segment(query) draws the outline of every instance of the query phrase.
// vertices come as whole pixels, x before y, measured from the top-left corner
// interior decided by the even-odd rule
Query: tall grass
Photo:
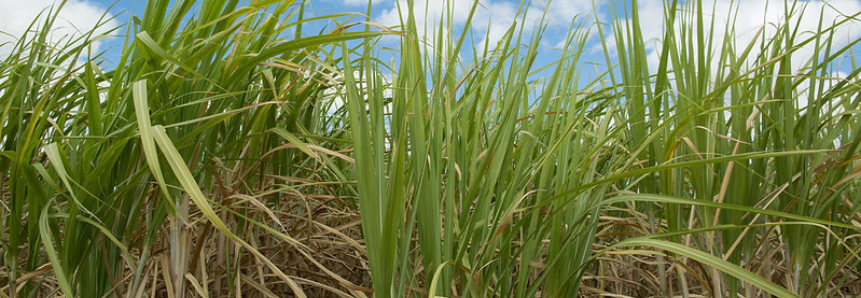
[[[514,23],[499,41],[474,45],[470,25],[482,4],[474,3],[461,30],[450,8],[438,24],[417,24],[422,8],[407,0],[402,25],[385,29],[366,15],[343,14],[308,18],[299,1],[149,1],[143,14],[112,33],[125,37],[120,59],[110,68],[90,45],[101,36],[90,33],[61,46],[47,42],[59,5],[45,12],[49,17],[20,39],[0,66],[2,203],[0,297],[507,297],[571,297],[576,295],[634,297],[850,297],[858,292],[858,163],[859,103],[858,67],[844,78],[833,78],[837,60],[859,42],[838,43],[834,32],[861,14],[854,12],[809,34],[798,31],[800,14],[818,14],[799,2],[789,4],[784,21],[745,44],[736,42],[734,24],[711,19],[708,5],[698,1],[665,1],[658,69],[650,69],[636,2],[610,2],[614,22],[591,25],[595,15],[574,17],[559,59],[537,66],[547,19],[526,28],[528,3],[521,4]],[[390,65],[384,62],[383,36],[396,36],[399,44]],[[335,27],[311,34],[304,28],[318,20],[335,20]],[[800,69],[793,61],[802,47],[815,53]],[[596,42],[607,64],[586,63]]]
[[[514,25],[499,42],[477,50],[469,61],[460,59],[468,33],[451,31],[452,11],[428,37],[416,26],[413,3],[401,8],[407,14],[391,104],[370,86],[365,93],[355,86],[372,81],[380,72],[372,68],[354,78],[351,64],[344,64],[358,169],[365,171],[358,179],[366,241],[388,244],[369,257],[378,297],[400,297],[409,294],[410,285],[424,285],[420,295],[470,297],[569,297],[579,293],[669,296],[699,294],[718,297],[804,296],[839,295],[858,259],[852,239],[858,228],[851,223],[855,213],[854,156],[858,123],[853,111],[858,102],[857,70],[837,82],[831,77],[833,61],[858,41],[836,48],[833,31],[858,14],[821,26],[814,34],[801,37],[794,21],[804,12],[804,3],[793,4],[772,37],[760,33],[751,44],[736,44],[731,22],[726,37],[715,35],[715,26],[720,26],[697,0],[685,4],[665,2],[665,30],[658,69],[648,69],[647,55],[637,10],[611,3],[611,11],[624,13],[613,24],[585,27],[575,21],[560,59],[546,66],[534,66],[545,22],[532,31]],[[592,65],[581,63],[592,30],[611,32],[615,40],[602,42],[609,67],[599,71],[597,80],[583,81]],[[791,69],[793,52],[810,43],[814,56],[802,69]],[[808,106],[798,104],[802,92],[810,98]],[[520,23],[527,23],[525,10],[518,12]],[[542,68],[550,75],[536,76]],[[374,57],[366,50],[364,60]]]
[[[360,266],[362,247],[353,239],[351,202],[341,199],[353,193],[332,186],[350,178],[342,171],[352,159],[336,151],[347,147],[342,131],[320,130],[330,126],[321,108],[324,89],[331,88],[336,57],[318,45],[373,36],[380,32],[343,32],[339,29],[307,36],[302,30],[304,6],[288,1],[257,1],[241,6],[238,1],[148,1],[142,16],[135,16],[125,29],[122,53],[113,70],[101,71],[100,54],[88,51],[95,36],[81,36],[80,42],[57,46],[45,43],[54,17],[20,40],[2,66],[4,207],[3,216],[4,285],[2,297],[50,296],[53,291],[68,297],[135,297],[152,296],[176,297],[233,295],[254,291],[278,296],[288,292],[304,298],[308,288],[361,295],[361,287],[345,288],[331,283],[334,278],[341,285],[363,284],[364,274],[338,275],[336,265]],[[47,12],[54,16],[61,4]]]

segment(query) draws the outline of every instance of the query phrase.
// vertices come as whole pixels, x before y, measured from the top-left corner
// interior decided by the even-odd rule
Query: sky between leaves
[[[527,4],[529,8],[523,26],[534,28],[540,21],[546,8],[548,26],[540,47],[550,55],[539,55],[538,66],[554,61],[559,54],[574,16],[581,15],[577,22],[582,21],[592,28],[591,44],[587,45],[588,53],[582,60],[604,64],[598,33],[593,26],[596,16],[604,25],[609,25],[614,16],[606,0],[534,0]],[[768,26],[782,21],[785,9],[783,0],[768,1],[764,0],[704,0],[704,7],[715,7],[714,14],[717,19],[716,37],[724,34],[724,23],[732,19],[728,12],[737,13],[736,26],[736,40],[739,45],[746,45],[764,24],[766,33],[774,32],[774,26]],[[92,28],[104,13],[117,17],[107,23],[103,28],[111,28],[124,24],[132,13],[142,14],[146,0],[68,0],[55,27],[54,40],[62,40],[70,35]],[[481,0],[473,24],[475,44],[479,46],[499,40],[512,23],[520,5],[520,0]],[[0,57],[7,55],[12,47],[9,43],[24,32],[31,21],[56,0],[0,0]],[[801,31],[814,31],[819,26],[820,16],[826,25],[861,10],[861,0],[810,0],[801,2],[807,9],[800,23]],[[656,69],[658,62],[657,46],[662,32],[662,0],[640,0],[639,4],[641,23],[649,56],[650,69]],[[306,13],[313,15],[325,15],[348,11],[365,12],[368,0],[311,0]],[[392,26],[399,24],[398,4],[405,8],[407,0],[373,0],[372,20],[383,25]],[[447,11],[444,0],[416,0],[418,24],[427,23],[430,29]],[[121,48],[122,38],[106,38],[97,43],[94,52],[106,50],[106,59],[116,59]],[[454,26],[461,26],[465,23],[473,0],[451,0],[454,16]],[[841,44],[861,37],[861,19],[845,26],[835,35]],[[809,58],[812,49],[802,49],[795,58],[796,68]],[[335,22],[318,22],[316,30],[312,27],[307,32],[318,32],[323,29],[330,30],[336,27]],[[846,53],[843,64],[835,76],[851,70],[850,56]],[[612,31],[606,26],[604,32],[608,40]],[[420,25],[418,30],[423,31],[425,27]],[[597,15],[592,5],[597,5]],[[109,60],[105,65],[114,65]]]

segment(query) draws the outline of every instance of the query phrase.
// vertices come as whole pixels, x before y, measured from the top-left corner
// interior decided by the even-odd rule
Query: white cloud
[[[363,5],[367,5],[368,1],[366,0],[343,0],[343,1],[345,5],[354,6]]]
[[[34,28],[42,25],[48,13],[48,8],[53,5],[58,5],[62,1],[46,0],[0,0],[0,50],[0,58],[8,55],[19,37],[24,34],[27,29],[37,16],[41,15]],[[51,43],[64,43],[75,37],[92,30],[106,12],[105,8],[85,0],[69,0],[61,10],[53,26],[51,38]],[[109,29],[119,26],[116,21],[110,20],[100,28]],[[92,44],[96,52],[101,43],[97,41]],[[104,19],[108,19],[111,15],[106,15]]]
[[[771,38],[776,34],[777,26],[786,23],[785,13],[793,8],[791,0],[788,7],[784,1],[751,0],[745,1],[715,0],[704,0],[702,5],[707,12],[705,19],[706,27],[714,15],[715,21],[714,35],[717,39],[712,44],[717,48],[724,42],[723,37],[727,35],[725,24],[732,21],[735,32],[733,36],[727,36],[736,46],[739,53],[750,44],[760,28],[764,28],[761,37]],[[798,2],[795,13],[791,19],[792,28],[797,27],[799,34],[795,42],[800,42],[812,36],[818,29],[821,20],[825,29],[835,22],[845,19],[845,15],[850,15],[861,10],[861,0],[835,0],[829,1],[811,0]],[[655,71],[658,64],[658,57],[656,50],[660,45],[664,29],[662,0],[646,0],[641,2],[639,12],[641,19],[640,25],[646,45],[649,66],[651,71]],[[861,37],[861,22],[855,21],[839,27],[834,36],[838,46]],[[811,43],[793,53],[792,65],[794,71],[798,71],[814,54],[815,45]],[[759,47],[755,46],[748,57],[749,60],[759,54]],[[687,18],[692,14],[686,11],[680,11],[677,20],[682,17]],[[607,40],[614,46],[611,34]],[[710,28],[704,28],[705,32],[709,32]],[[718,57],[719,51],[712,56]],[[677,34],[680,28],[676,27]],[[711,61],[717,62],[718,58]]]
[[[574,16],[578,15],[582,18],[584,17],[591,18],[593,13],[593,2],[589,0],[555,0],[551,1],[547,0],[535,0],[532,4],[532,10],[537,10],[543,12],[546,7],[548,14],[550,24],[554,26],[563,26],[567,28]],[[547,5],[548,1],[550,2],[548,8]]]
[[[763,36],[768,40],[776,36],[778,27],[787,24],[786,19],[787,10],[793,10],[792,1],[788,1],[789,5],[780,0],[750,0],[742,1],[720,0],[703,0],[702,6],[706,11],[704,32],[708,33],[711,29],[709,24],[713,15],[715,22],[713,47],[714,53],[708,54],[711,65],[711,77],[713,81],[716,71],[723,66],[717,65],[721,52],[720,48],[726,38],[735,45],[736,54],[740,54],[749,44],[755,43],[746,59],[748,68],[757,62],[756,58],[760,53],[760,43]],[[813,36],[818,31],[820,20],[823,28],[827,28],[853,14],[861,10],[861,0],[835,0],[831,1],[812,0],[797,2],[794,13],[790,19],[790,30],[797,29],[798,35],[794,38],[797,44]],[[656,73],[659,63],[659,53],[664,33],[664,13],[663,0],[645,0],[640,2],[639,14],[641,19],[640,24],[645,44],[647,64],[650,72]],[[834,32],[834,43],[831,49],[837,49],[861,37],[861,21],[855,20],[841,26]],[[812,42],[793,52],[791,62],[793,73],[800,73],[816,52],[816,44]],[[793,97],[798,108],[807,107],[809,80],[805,80],[795,89],[797,93]],[[691,24],[690,17],[697,15],[690,12],[691,7],[683,7],[676,18],[676,31],[677,43],[687,42],[678,39],[683,26],[678,19],[687,17],[686,24]],[[606,38],[613,54],[616,54],[615,43],[611,32]],[[727,23],[732,23],[729,27],[735,32],[727,32]],[[834,73],[834,77],[840,78],[842,73]],[[762,29],[762,34],[757,38],[757,32]]]
[[[478,34],[483,34],[482,40],[478,46],[482,48],[486,42],[493,44],[499,41],[515,21],[522,22],[527,33],[540,23],[546,7],[548,15],[545,21],[549,26],[567,27],[575,15],[589,13],[592,7],[591,0],[557,0],[550,2],[549,8],[545,6],[547,0],[534,0],[526,13],[525,19],[518,15],[519,4],[515,2],[499,0],[480,0],[470,27]],[[427,35],[432,36],[433,31],[443,18],[451,11],[451,19],[446,21],[457,28],[464,25],[467,20],[474,1],[470,0],[414,0],[415,14],[419,36]],[[387,26],[395,26],[400,24],[401,18],[407,19],[407,0],[397,0],[397,4],[388,9],[384,10],[382,14],[376,18],[377,22]],[[403,11],[397,10],[399,5]],[[344,0],[348,1],[360,1],[358,0]]]

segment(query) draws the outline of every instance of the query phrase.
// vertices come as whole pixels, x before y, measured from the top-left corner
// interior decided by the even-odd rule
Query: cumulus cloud
[[[722,65],[716,65],[720,60],[712,57],[720,57],[721,51],[720,46],[726,41],[733,43],[738,55],[751,43],[755,44],[747,58],[748,66],[752,66],[760,52],[759,42],[761,38],[772,39],[777,33],[778,27],[789,23],[791,30],[797,28],[796,44],[815,36],[821,21],[823,30],[861,10],[861,0],[835,0],[829,1],[815,0],[792,2],[760,0],[734,1],[728,0],[702,0],[705,13],[706,33],[713,29],[708,26],[714,16],[713,41],[714,52],[707,54],[710,58],[712,77]],[[640,2],[639,12],[641,19],[640,24],[645,44],[647,65],[651,73],[657,72],[659,62],[659,54],[664,36],[664,15],[663,0],[645,0]],[[837,49],[861,37],[861,21],[854,20],[840,26],[835,30],[832,48]],[[796,73],[803,72],[814,55],[823,53],[816,53],[816,44],[812,42],[793,52],[791,62],[792,71]],[[804,91],[809,87],[810,81],[805,79],[795,90],[799,92],[793,97],[798,108],[807,107],[809,93]],[[683,26],[678,18],[689,18],[695,15],[691,13],[689,7],[684,7],[677,16],[676,31],[677,37]],[[614,40],[612,33],[605,37],[612,49],[610,53],[616,53]],[[832,73],[834,81],[846,77],[845,73],[837,71]],[[788,13],[792,14],[788,22],[786,17]],[[727,23],[732,31],[727,32]],[[689,19],[685,24],[691,24]],[[762,31],[758,37],[757,32]]]
[[[478,34],[484,34],[479,46],[483,47],[485,43],[494,44],[500,40],[515,21],[522,22],[520,25],[529,31],[539,24],[544,14],[546,8],[547,14],[545,23],[551,26],[567,27],[575,15],[589,13],[592,8],[591,0],[558,0],[554,1],[542,0],[532,1],[525,16],[516,16],[520,8],[518,2],[499,0],[480,0],[470,27]],[[474,1],[470,0],[415,0],[415,14],[419,35],[432,34],[434,29],[451,10],[451,19],[446,21],[454,26],[463,26],[467,20]],[[376,20],[383,25],[392,26],[400,25],[401,19],[407,20],[407,0],[398,0],[389,9],[385,9]],[[344,0],[348,1],[360,1],[358,0]]]
[[[711,17],[715,17],[714,35],[716,39],[713,44],[718,45],[722,44],[725,38],[731,40],[740,51],[752,42],[759,30],[763,29],[762,36],[768,38],[776,34],[777,26],[787,23],[786,16],[787,12],[796,9],[790,20],[793,29],[797,27],[799,34],[795,42],[800,42],[814,35],[822,21],[823,29],[843,20],[846,16],[861,11],[861,0],[841,0],[823,1],[819,0],[799,1],[796,5],[789,1],[788,5],[783,1],[754,0],[742,1],[718,0],[703,0],[703,7],[707,10],[706,23],[710,23]],[[641,27],[646,46],[650,70],[656,70],[658,63],[658,56],[656,50],[660,45],[664,29],[662,0],[646,0],[640,2],[639,12],[641,17]],[[839,45],[846,45],[849,41],[861,38],[861,21],[851,21],[835,30],[835,42]],[[811,43],[793,53],[793,69],[798,72],[814,53],[815,45]],[[759,47],[754,47],[750,55],[755,56],[759,54]],[[735,32],[726,32],[728,22]],[[612,35],[606,38],[614,47]],[[707,33],[712,28],[705,28]],[[681,12],[680,16],[689,14]]]
[[[343,0],[344,4],[350,6],[367,5],[369,1],[365,0]],[[378,0],[373,2],[377,3],[375,2],[381,2]]]
[[[532,2],[534,10],[544,11],[544,8],[547,8],[548,15],[550,24],[553,26],[563,26],[567,27],[575,16],[579,15],[582,17],[590,17],[593,13],[593,2],[590,0],[555,0],[551,1],[547,0],[537,0]]]
[[[0,0],[0,50],[0,58],[8,55],[19,38],[36,18],[40,16],[36,23],[40,27],[44,21],[49,9],[52,5],[58,6],[61,1],[49,0]],[[111,15],[105,15],[107,9],[95,3],[84,0],[68,0],[53,25],[50,43],[64,43],[95,28],[104,15],[105,19],[109,19]],[[109,20],[100,28],[105,30],[119,26],[115,20]],[[101,43],[97,40],[93,45],[95,51],[100,47]]]

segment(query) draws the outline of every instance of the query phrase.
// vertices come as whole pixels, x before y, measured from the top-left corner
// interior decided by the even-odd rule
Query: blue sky
[[[535,26],[547,7],[548,29],[541,44],[542,54],[538,64],[553,61],[561,52],[555,49],[563,42],[573,16],[579,15],[590,24],[595,20],[593,2],[598,4],[597,13],[598,19],[606,24],[612,20],[606,0],[554,0],[547,4],[547,0],[534,0],[529,3],[530,9],[523,26]],[[142,14],[146,0],[68,0],[66,7],[59,17],[65,22],[59,22],[58,35],[74,34],[76,28],[92,28],[99,16],[106,11],[117,18],[106,26],[118,26],[125,23],[131,14]],[[784,9],[782,0],[776,0],[767,5],[765,0],[703,0],[706,7],[716,7],[714,14],[719,25],[727,20],[726,16],[731,7],[736,7],[739,17],[735,27],[738,33],[734,38],[738,43],[746,45],[753,36],[754,32],[765,25],[766,33],[773,27],[766,24],[780,22]],[[510,0],[481,0],[472,28],[476,36],[476,45],[497,41],[512,23],[520,1]],[[38,12],[56,0],[0,0],[0,30],[13,35],[20,34]],[[861,11],[861,0],[812,0],[803,2],[808,5],[808,11],[800,21],[801,31],[813,30],[818,26],[821,9],[826,24],[840,17],[840,13],[849,14]],[[639,10],[643,19],[641,23],[651,66],[655,67],[658,61],[656,49],[663,29],[661,18],[663,8],[662,0],[640,0]],[[326,15],[342,12],[365,12],[368,0],[310,0],[305,13],[312,15]],[[389,26],[398,25],[398,2],[405,6],[406,0],[373,0],[372,21]],[[418,10],[416,14],[420,22],[434,23],[446,10],[443,0],[415,0]],[[454,13],[455,26],[463,26],[473,0],[450,0]],[[593,35],[584,60],[603,64],[604,59],[600,51],[599,37],[593,27]],[[838,32],[837,37],[843,42],[861,38],[861,22],[856,22]],[[99,45],[100,49],[107,49],[109,59],[115,57],[122,39],[114,38],[102,41]],[[332,29],[335,25],[331,22],[322,22],[306,27],[306,33],[317,32],[323,28]],[[14,39],[7,35],[0,35],[0,44]],[[805,57],[802,48],[796,64],[800,66]],[[717,35],[723,35],[723,24],[715,27]],[[10,46],[1,46],[0,56],[4,55]],[[844,63],[840,70],[848,71],[850,63]],[[610,38],[610,29],[605,27],[606,38]]]

